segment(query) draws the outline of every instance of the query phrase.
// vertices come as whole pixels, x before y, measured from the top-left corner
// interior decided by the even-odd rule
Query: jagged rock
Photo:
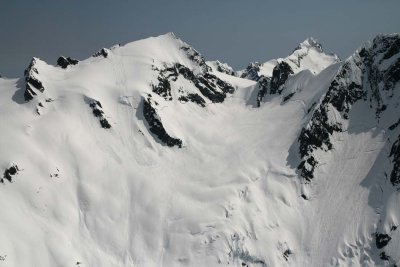
[[[272,77],[260,77],[258,81],[259,91],[257,95],[257,106],[260,107],[262,101],[266,94],[281,94],[283,90],[282,86],[286,81],[290,75],[294,73],[290,65],[283,61],[275,66],[272,73]],[[295,94],[293,92],[289,98]],[[284,100],[285,101],[288,99]]]
[[[25,88],[24,97],[25,101],[29,101],[32,100],[37,93],[34,91],[37,90],[40,92],[44,92],[44,87],[41,81],[37,78],[35,76],[39,74],[37,69],[35,66],[36,62],[37,64],[36,58],[33,58],[30,63],[30,64],[27,69],[26,68],[24,72],[25,80]]]
[[[159,71],[158,81],[158,85],[152,85],[152,91],[165,99],[169,101],[172,100],[171,90],[171,83],[177,80],[179,75],[193,83],[199,90],[203,96],[207,97],[211,101],[214,103],[219,103],[223,102],[227,94],[232,94],[234,91],[234,87],[230,84],[220,79],[216,76],[208,72],[201,74],[195,75],[192,70],[181,64],[177,63],[170,67],[165,66],[162,70],[154,69]],[[199,104],[203,102],[199,97],[192,95],[188,99],[194,102]],[[183,96],[181,100],[185,100],[188,96]]]
[[[158,83],[157,85],[152,84],[152,91],[157,94],[164,98],[166,100],[172,100],[171,89],[171,85],[169,79],[173,80],[171,81],[176,81],[178,77],[178,73],[176,68],[176,65],[169,67],[165,66],[163,70],[159,70]],[[159,69],[154,69],[157,70]]]
[[[20,171],[18,166],[15,164],[5,170],[3,174],[3,178],[1,179],[0,180],[1,183],[4,183],[4,179],[9,180],[7,181],[12,182],[12,176],[16,175],[18,172],[19,171]]]
[[[93,53],[93,57],[98,57],[103,56],[101,57],[107,58],[109,54],[109,50],[105,48],[102,48],[102,49],[94,54]]]
[[[176,146],[180,148],[182,147],[182,142],[180,139],[171,137],[166,131],[156,110],[152,105],[152,101],[150,97],[148,97],[147,100],[143,98],[143,114],[145,119],[148,124],[149,128],[149,131],[155,135],[160,141],[170,147],[172,147]]]
[[[234,88],[229,84],[221,80],[214,75],[209,73],[205,73],[203,76],[199,76],[194,82],[196,87],[199,89],[202,94],[214,103],[219,103],[223,102],[225,98],[227,93],[233,94],[232,93],[234,92]]]
[[[376,245],[378,249],[382,249],[384,247],[389,243],[392,238],[389,235],[380,233],[375,233],[375,237]]]
[[[381,255],[379,255],[381,260],[385,261],[389,261],[391,259],[390,256],[388,256],[384,251],[379,254]]]
[[[185,46],[181,47],[181,50],[185,51],[189,58],[191,60],[199,65],[205,73],[206,72],[211,71],[211,67],[208,66],[203,56],[197,51],[193,48],[189,46]]]
[[[57,65],[63,68],[64,69],[65,69],[70,65],[75,65],[79,63],[79,61],[75,59],[73,59],[69,57],[65,58],[66,57],[59,57],[57,61]]]
[[[271,86],[270,91],[271,94],[281,93],[283,91],[280,88],[286,81],[290,75],[294,73],[290,65],[283,61],[283,62],[277,64],[273,70],[273,72],[270,85]]]
[[[289,260],[289,256],[294,253],[289,249],[286,249],[283,254],[284,259],[287,261]]]
[[[100,124],[102,128],[107,129],[111,128],[111,126],[104,114],[104,112],[101,104],[99,101],[92,99],[89,100],[89,105],[92,109],[93,115],[99,119]]]
[[[289,94],[285,96],[284,95],[283,102],[285,102],[289,100],[294,96],[295,92],[293,92]]]
[[[234,71],[232,67],[225,63],[221,63],[220,61],[210,61],[206,63],[215,71],[223,73],[234,76],[236,76],[236,72]]]
[[[205,107],[205,103],[206,103],[204,99],[200,96],[197,94],[193,94],[193,93],[185,96],[181,96],[180,95],[179,100],[183,102],[187,102],[190,101],[199,105],[202,107]]]
[[[261,64],[257,62],[253,62],[255,63],[250,63],[243,72],[240,77],[242,78],[249,79],[255,81],[256,81],[260,80],[261,76],[257,73],[260,71],[260,66]]]
[[[257,94],[257,107],[260,107],[263,99],[267,93],[270,87],[271,79],[271,77],[263,77],[261,78],[260,78],[257,84],[259,88],[259,90]]]
[[[393,167],[390,176],[390,182],[391,182],[393,186],[399,186],[400,184],[400,134],[397,139],[392,146],[389,157],[390,156],[392,159]]]

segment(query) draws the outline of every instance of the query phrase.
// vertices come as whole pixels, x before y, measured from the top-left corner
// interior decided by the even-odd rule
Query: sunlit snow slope
[[[311,38],[302,43],[291,56],[276,61],[268,73],[266,69],[259,78],[253,79],[217,61],[208,62],[194,49],[170,33],[103,50],[82,61],[61,57],[55,67],[34,57],[21,79],[0,78],[0,200],[2,204],[0,223],[0,266],[249,266],[394,266],[400,263],[400,111],[400,35],[379,35],[359,49],[343,63],[335,56],[323,52],[320,44]]]

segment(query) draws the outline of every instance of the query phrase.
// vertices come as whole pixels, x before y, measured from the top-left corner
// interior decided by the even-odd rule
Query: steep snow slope
[[[0,199],[3,204],[0,228],[0,266],[390,266],[400,262],[399,209],[399,133],[399,35],[379,36],[341,64],[320,58],[321,64],[307,62],[309,68],[300,70],[287,62],[292,71],[283,81],[272,76],[258,109],[248,105],[259,93],[261,83],[223,73],[208,65],[198,52],[171,33],[99,51],[91,58],[78,62],[64,58],[57,67],[34,58],[22,79],[0,79],[0,167],[3,172]],[[309,51],[318,51],[318,45],[309,41]],[[285,63],[275,72],[286,73]]]

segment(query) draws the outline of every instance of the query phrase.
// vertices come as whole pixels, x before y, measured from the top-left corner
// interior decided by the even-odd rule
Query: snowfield
[[[64,58],[56,67],[34,57],[23,78],[14,79],[0,78],[0,190],[1,213],[0,224],[0,266],[66,266],[314,266],[395,266],[400,264],[400,94],[400,34],[381,35],[361,47],[348,59],[340,61],[336,55],[325,53],[320,45],[311,37],[299,45],[291,55],[237,72],[227,65],[218,61],[206,62],[198,52],[169,32],[163,35],[101,50],[91,57],[80,62]]]

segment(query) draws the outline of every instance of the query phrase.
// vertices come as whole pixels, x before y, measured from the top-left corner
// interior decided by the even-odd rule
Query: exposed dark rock
[[[385,88],[390,89],[388,88],[393,89],[400,79],[400,58],[384,72],[383,77],[384,85],[385,83]]]
[[[79,61],[75,59],[73,59],[69,57],[65,58],[66,57],[59,57],[57,61],[57,65],[64,69],[65,69],[70,65],[75,65],[79,63]]]
[[[308,114],[313,110],[317,103],[315,101],[307,110],[307,114]]]
[[[184,51],[185,51],[189,58],[191,60],[199,65],[203,70],[205,72],[211,71],[211,67],[208,66],[203,56],[197,51],[193,48],[189,46],[184,46],[180,48]]]
[[[218,72],[224,73],[229,75],[236,76],[236,73],[231,67],[224,63],[222,63],[218,61],[213,61],[215,62],[210,62],[210,64],[213,64]]]
[[[393,93],[393,89],[400,79],[400,58],[390,64],[385,63],[386,65],[382,71],[381,64],[382,62],[395,56],[399,51],[398,44],[400,41],[400,35],[382,35],[374,38],[372,47],[368,48],[363,48],[359,53],[362,60],[365,65],[366,73],[368,73],[368,79],[371,89],[371,95],[378,105],[377,110],[377,116],[378,118],[383,100],[382,95],[382,91],[388,91]],[[379,61],[376,59],[381,58]],[[381,57],[382,53],[384,57]]]
[[[101,56],[105,58],[107,58],[109,54],[109,50],[105,48],[102,48],[102,49],[94,54],[93,53],[93,57],[97,57]]]
[[[42,84],[39,80],[32,76],[28,76],[26,80],[26,82],[33,86],[33,87],[37,89],[41,92],[45,91],[44,90],[44,88]]]
[[[270,77],[264,77],[264,76],[260,78],[258,82],[258,86],[259,90],[257,96],[257,107],[259,107],[261,106],[261,102],[267,93],[270,87],[271,79]]]
[[[293,71],[289,64],[283,61],[279,63],[275,66],[273,70],[272,77],[265,77],[263,76],[258,79],[258,83],[259,91],[257,95],[257,106],[260,107],[262,101],[266,94],[281,94],[283,90],[282,86],[293,72]],[[288,95],[288,99],[284,100],[284,102],[294,95],[293,93]]]
[[[185,79],[191,82],[198,88],[202,95],[206,97],[210,100],[215,103],[223,102],[227,94],[232,94],[234,91],[234,87],[228,83],[223,81],[214,75],[208,72],[202,73],[204,74],[195,75],[192,70],[176,62],[172,67],[165,67],[162,70],[154,69],[159,71],[158,81],[160,82],[156,85],[152,85],[152,89],[154,93],[158,94],[166,100],[172,100],[171,90],[171,82],[175,82],[180,75]],[[203,102],[197,97],[193,95],[190,100],[197,103]],[[183,100],[188,97],[183,96]]]
[[[262,77],[257,73],[261,70],[260,69],[261,64],[257,62],[253,63],[250,63],[243,72],[240,77],[242,78],[249,79],[255,81],[259,81]]]
[[[381,255],[379,255],[381,260],[386,261],[390,261],[391,257],[390,259],[390,255],[389,257],[384,251],[379,254]]]
[[[299,149],[300,155],[303,159],[299,165],[298,168],[302,177],[309,181],[314,177],[313,173],[318,163],[316,159],[311,155],[313,151],[317,149],[328,150],[332,149],[332,144],[330,140],[330,135],[332,135],[334,131],[338,132],[342,131],[341,126],[338,122],[333,124],[329,121],[327,113],[328,113],[328,105],[321,104],[319,108],[315,110],[311,119],[309,123],[306,127],[302,129],[299,138]]]
[[[198,76],[196,80],[194,81],[195,85],[205,97],[206,97],[214,103],[219,103],[223,102],[225,98],[227,93],[233,93],[234,89],[230,84],[223,81],[218,78],[214,75],[209,73],[206,73],[202,76]]]
[[[380,233],[375,233],[375,237],[376,245],[378,249],[382,249],[384,247],[389,243],[392,238],[389,235]]]
[[[290,99],[294,96],[295,92],[293,92],[289,94],[285,96],[284,95],[283,102],[289,101],[288,100]]]
[[[206,103],[204,99],[199,95],[194,93],[191,93],[185,96],[181,96],[180,95],[179,100],[183,102],[187,102],[190,101],[195,103],[201,106],[201,107],[205,107],[205,103]]]
[[[275,94],[277,93],[281,94],[282,90],[280,87],[284,84],[290,75],[294,73],[292,69],[289,64],[283,61],[282,61],[274,67],[271,80],[270,88],[270,92],[271,94]]]
[[[298,167],[299,172],[300,170],[300,175],[308,181],[312,181],[310,180],[314,178],[314,171],[318,163],[313,156],[309,156],[309,157],[302,161],[301,162]]]
[[[400,134],[397,139],[393,144],[391,149],[389,157],[393,158],[392,159],[393,167],[390,176],[390,182],[391,182],[393,186],[399,186],[400,184]]]
[[[289,249],[286,249],[283,254],[284,259],[287,261],[289,260],[289,256],[294,253]]]
[[[394,35],[395,36],[386,36],[386,37],[381,39],[382,41],[381,40],[382,49],[381,49],[377,52],[385,52],[384,57],[383,55],[382,60],[385,60],[390,58],[399,53],[400,53],[400,39],[398,36]]]
[[[92,109],[93,115],[99,119],[100,124],[102,128],[107,129],[111,128],[111,126],[107,119],[106,118],[101,104],[99,101],[92,99],[91,99],[87,102],[89,102],[89,105]]]
[[[172,147],[176,146],[180,148],[182,147],[182,142],[180,139],[171,137],[166,131],[161,121],[161,119],[156,110],[152,105],[152,101],[150,97],[147,100],[143,98],[143,114],[145,119],[148,124],[149,128],[149,131],[155,135],[160,141],[170,147]]]
[[[307,127],[302,129],[299,139],[300,145],[300,152],[301,158],[311,153],[315,149],[323,149],[323,146],[328,150],[332,149],[332,144],[329,138],[334,131],[338,132],[342,131],[340,123],[330,123],[327,115],[328,111],[328,107],[325,105],[321,105],[318,109],[314,111],[312,118]]]
[[[37,69],[35,65],[36,64],[36,60],[34,57],[31,61],[30,65],[28,67],[24,72],[25,78],[25,88],[24,97],[25,101],[29,101],[32,100],[37,93],[34,91],[37,90],[40,92],[44,92],[44,87],[41,81],[36,77],[35,76],[39,74]]]
[[[25,101],[29,101],[33,99],[35,95],[37,95],[34,91],[29,84],[26,84],[26,88],[24,93],[24,97]]]
[[[16,175],[18,172],[19,171],[20,171],[18,166],[14,164],[15,165],[13,165],[4,171],[3,176],[2,180],[1,178],[0,181],[2,183],[4,183],[4,179],[9,180],[7,181],[12,182],[12,176]]]
[[[152,84],[152,91],[157,94],[164,98],[166,100],[172,100],[171,91],[171,85],[169,79],[173,80],[171,81],[176,81],[178,77],[178,73],[175,65],[171,67],[165,67],[164,69],[160,70],[159,69],[158,84],[156,85]]]

